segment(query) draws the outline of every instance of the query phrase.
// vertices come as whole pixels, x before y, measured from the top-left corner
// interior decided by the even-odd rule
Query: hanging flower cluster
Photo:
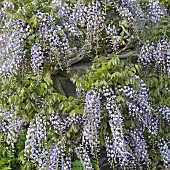
[[[100,145],[103,142],[106,149],[108,160],[111,166],[116,169],[146,169],[151,165],[151,160],[154,156],[150,155],[149,150],[159,152],[165,168],[169,168],[169,144],[166,140],[158,141],[160,137],[164,136],[161,131],[170,121],[170,108],[167,103],[155,107],[156,103],[152,103],[149,93],[149,87],[141,78],[135,66],[130,71],[116,61],[112,60],[108,64],[104,63],[97,63],[103,67],[90,72],[88,76],[94,78],[85,83],[88,86],[87,91],[81,93],[77,98],[82,105],[78,106],[70,102],[68,97],[63,100],[55,92],[50,77],[42,75],[47,71],[53,71],[62,70],[80,61],[84,57],[88,56],[88,61],[96,56],[115,52],[119,48],[125,47],[120,41],[125,41],[122,39],[129,39],[133,36],[128,33],[132,29],[139,31],[144,30],[147,25],[156,25],[165,14],[166,10],[160,6],[158,1],[150,1],[143,4],[136,0],[106,1],[93,0],[89,2],[72,0],[55,0],[47,2],[43,0],[38,4],[34,1],[25,5],[22,1],[18,0],[23,3],[6,2],[0,12],[0,80],[2,80],[0,108],[0,133],[5,134],[3,138],[7,147],[12,149],[13,157],[15,154],[15,147],[19,134],[22,129],[26,130],[25,148],[23,149],[25,160],[32,163],[37,169],[44,170],[54,170],[58,169],[67,170],[71,170],[73,154],[76,154],[82,163],[85,170],[93,170],[94,168],[91,159],[99,159]],[[155,43],[146,42],[142,47],[138,59],[138,61],[146,72],[151,69],[156,69],[156,73],[163,73],[170,76],[170,43],[168,39],[162,39]],[[80,114],[78,108],[84,109],[82,114]],[[10,101],[12,97],[17,97],[15,101]],[[33,81],[29,75],[33,75]],[[16,93],[10,93],[16,89]],[[129,34],[124,37],[124,33]],[[24,80],[25,76],[29,78]],[[14,80],[19,83],[15,84]],[[21,106],[17,103],[21,102]],[[70,107],[70,103],[74,106]]]
[[[164,139],[162,139],[162,140],[158,145],[160,153],[162,157],[162,158],[165,168],[168,168],[166,169],[170,168],[170,152],[169,143],[170,145],[169,141],[167,141]]]
[[[158,113],[161,113],[161,118],[166,121],[170,122],[170,107],[166,106],[163,106],[157,109]]]
[[[158,40],[157,44],[152,43],[151,45],[149,42],[147,42],[143,45],[138,58],[138,61],[141,65],[142,63],[143,68],[146,69],[154,68],[160,73],[168,73],[166,74],[170,75],[170,59],[169,55],[170,43],[168,40],[164,39],[163,39],[159,41]]]
[[[46,159],[46,169],[51,170],[59,169],[60,168],[64,170],[71,170],[71,157],[68,155],[66,155],[65,148],[65,144],[63,142],[59,141],[58,140],[57,144],[51,146],[50,151],[49,149],[49,153]]]
[[[4,138],[4,139],[6,142],[8,146],[6,147],[13,153],[14,153],[15,147],[15,145],[17,141],[18,136],[20,132],[23,128],[24,123],[22,119],[17,116],[17,111],[16,113],[15,108],[11,108],[10,111],[6,110],[0,110],[1,114],[0,112],[0,132],[4,132],[2,133],[6,134]]]
[[[85,146],[81,145],[75,149],[75,151],[78,157],[81,161],[83,165],[84,168],[88,170],[94,170],[94,169],[91,162],[90,158],[87,151],[84,147]]]
[[[116,103],[115,100],[116,96],[114,94],[113,90],[108,87],[103,87],[103,92],[102,90],[103,95],[106,99],[105,108],[109,115],[109,123],[112,134],[112,139],[110,140],[106,137],[105,139],[108,152],[112,152],[109,156],[110,163],[117,163],[117,162],[123,167],[125,167],[128,163],[128,154],[129,154],[126,149],[126,143],[123,132],[123,118],[120,112],[119,107]],[[110,148],[111,150],[111,151],[109,150]],[[113,167],[113,164],[112,165]]]
[[[27,135],[26,134],[25,148],[24,153],[25,151],[25,157],[29,160],[36,165],[37,165],[38,168],[42,170],[45,168],[45,159],[47,155],[47,132],[46,128],[47,128],[46,122],[46,118],[44,115],[40,115],[36,114],[35,119],[33,122],[31,122],[28,128]]]
[[[100,101],[100,94],[97,92],[92,90],[92,91],[87,92],[85,102],[84,114],[83,117],[85,121],[84,123],[84,127],[82,137],[82,144],[84,144],[86,149],[90,149],[91,153],[91,154],[95,156],[95,153],[98,152],[99,146],[98,136],[98,132],[99,130],[101,117],[100,116],[100,106],[101,108]]]
[[[55,133],[61,134],[59,133],[64,132],[66,132],[67,128],[69,128],[73,125],[81,125],[83,123],[83,119],[82,118],[78,116],[74,117],[70,117],[62,118],[59,113],[54,114],[50,115],[49,120],[54,129],[55,129]]]
[[[94,51],[98,52],[104,42],[106,48],[102,51],[105,53],[106,49],[110,48],[109,52],[115,51],[120,44],[117,28],[120,26],[112,21],[111,14],[115,15],[118,10],[120,18],[134,25],[134,27],[142,28],[141,24],[146,23],[146,18],[150,18],[153,23],[157,23],[160,19],[165,14],[160,7],[158,1],[155,2],[151,1],[148,3],[149,17],[147,17],[146,10],[144,10],[138,1],[120,1],[119,3],[115,2],[94,0],[90,3],[84,3],[83,1],[79,1],[79,3],[70,3],[60,0],[56,1],[52,1],[51,5],[49,9],[53,10],[53,13],[44,12],[44,9],[37,9],[33,11],[33,14],[28,21],[24,21],[24,19],[19,17],[14,17],[11,15],[7,15],[11,12],[16,11],[16,15],[20,15],[21,11],[24,15],[28,15],[26,6],[17,8],[15,4],[11,2],[7,2],[1,10],[1,17],[3,28],[1,31],[0,40],[2,46],[0,46],[1,63],[0,73],[4,72],[9,73],[13,72],[15,73],[26,68],[30,69],[35,73],[40,71],[41,72],[46,69],[58,70],[69,66],[73,58],[78,54],[85,55],[94,54]],[[46,3],[42,3],[41,7]]]
[[[166,9],[165,8],[161,8],[159,5],[159,1],[157,0],[158,1],[149,0],[148,7],[148,11],[151,22],[154,24],[158,23],[158,22],[162,16],[164,16],[166,12]]]
[[[5,30],[4,32],[0,34],[0,59],[1,57],[0,64],[1,62],[0,72],[1,76],[3,73],[10,75],[11,73],[18,74],[22,67],[23,59],[25,56],[27,51],[24,47],[25,39],[27,39],[31,33],[31,29],[30,29],[29,25],[25,25],[23,20],[16,20],[12,18],[9,18],[5,20],[4,25],[2,29]],[[10,28],[11,30],[9,31],[8,29]]]
[[[132,153],[131,154],[132,160],[134,160],[134,162],[133,162],[135,166],[133,167],[139,168],[140,166],[145,167],[147,167],[150,163],[147,147],[147,145],[144,137],[141,131],[136,129],[135,130],[130,132],[130,139],[132,139],[128,141],[130,141],[129,145],[132,149]],[[142,165],[139,164],[143,163],[142,164]]]
[[[158,1],[149,0],[149,2],[139,3],[139,1],[135,0],[130,0],[126,1],[124,0],[120,0],[118,4],[117,9],[119,13],[119,15],[138,31],[143,29],[144,31],[145,24],[148,23],[157,24],[161,18],[161,17],[166,15],[166,9],[162,7],[161,6],[160,2]]]

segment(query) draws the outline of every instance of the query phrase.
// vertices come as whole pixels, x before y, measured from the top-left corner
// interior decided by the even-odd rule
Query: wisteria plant
[[[102,166],[100,153],[104,150],[111,169],[144,170],[166,169],[170,168],[170,63],[170,22],[169,11],[162,3],[157,0],[74,0],[4,0],[0,9],[0,141],[0,170],[29,170],[33,169],[42,170],[99,170]],[[60,84],[56,84],[56,80],[62,75],[69,75],[70,80],[75,84],[77,93],[72,96],[66,96],[61,89]],[[84,75],[71,75],[71,68],[78,63],[90,63],[91,67]]]

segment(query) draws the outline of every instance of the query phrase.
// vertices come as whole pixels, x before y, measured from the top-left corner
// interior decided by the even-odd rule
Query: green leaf
[[[26,110],[29,111],[30,111],[30,110],[32,107],[32,103],[30,102],[28,102],[25,107]]]
[[[136,73],[136,71],[135,67],[132,67],[131,70],[132,71],[135,73]]]
[[[44,81],[49,85],[51,85],[52,84],[52,80],[50,75],[51,74],[47,73],[44,78]]]
[[[8,158],[2,158],[0,161],[0,165],[4,165],[8,164]]]
[[[12,170],[12,168],[8,167],[6,167],[1,170]]]
[[[23,87],[20,92],[19,94],[20,98],[22,96],[24,96],[25,91],[25,87]]]
[[[94,168],[94,170],[100,170],[100,168],[96,160],[92,160],[92,164]]]
[[[83,168],[82,164],[80,160],[75,160],[72,164],[72,170],[83,170]]]
[[[29,23],[29,24],[36,28],[38,24],[38,20],[36,16],[37,15],[34,15],[30,18]]]
[[[69,113],[70,117],[75,117],[77,112],[77,110],[73,109],[75,110],[73,110]]]
[[[140,69],[138,65],[136,64],[135,63],[135,68],[137,71],[138,73]]]
[[[79,132],[78,131],[78,129],[76,125],[72,125],[72,128],[75,133]]]
[[[8,101],[10,104],[14,104],[15,100],[15,97],[14,96],[10,96],[8,99]]]

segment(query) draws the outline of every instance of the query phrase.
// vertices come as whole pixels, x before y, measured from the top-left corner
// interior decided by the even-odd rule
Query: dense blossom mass
[[[134,0],[86,0],[77,0],[28,1],[10,1],[6,0],[0,10],[0,134],[0,138],[3,144],[0,148],[5,148],[0,155],[0,161],[2,156],[6,156],[11,159],[20,153],[16,159],[27,166],[21,167],[26,169],[53,170],[59,169],[66,170],[71,170],[74,157],[80,160],[84,169],[89,170],[95,169],[94,160],[99,160],[101,145],[106,151],[108,161],[112,169],[146,169],[155,168],[152,162],[166,169],[170,168],[169,130],[170,114],[170,103],[166,99],[170,93],[169,87],[170,69],[170,42],[165,32],[169,30],[164,27],[163,36],[155,40],[147,35],[149,28],[157,27],[164,17],[168,16],[166,8],[157,0],[142,1]],[[64,97],[59,94],[60,86],[51,84],[52,80],[47,75],[69,71],[70,67],[82,60],[90,62],[94,60],[94,64],[91,71],[87,72],[87,77],[82,77],[80,84],[79,93],[76,97]],[[134,50],[138,52],[136,64],[131,63],[131,56],[125,54]],[[121,58],[128,58],[127,63],[122,61],[122,66],[119,59],[114,60],[115,55]],[[19,146],[21,142],[23,148],[20,152]],[[0,162],[0,169],[3,164],[12,164]]]

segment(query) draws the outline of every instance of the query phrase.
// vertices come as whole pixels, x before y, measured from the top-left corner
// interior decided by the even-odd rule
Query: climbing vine
[[[157,0],[142,1],[132,0],[128,1],[94,0],[48,0],[4,0],[0,9],[0,141],[0,170],[20,169],[29,170],[33,169],[48,170],[58,169],[97,170],[101,168],[100,153],[104,149],[106,153],[108,163],[112,169],[168,169],[170,165],[169,135],[170,131],[169,125],[170,119],[170,69],[169,12],[163,4]],[[61,75],[69,77],[76,87],[76,94],[69,96],[64,95],[60,80]],[[71,75],[72,69],[78,63],[87,63],[91,65],[84,75],[80,74]]]

